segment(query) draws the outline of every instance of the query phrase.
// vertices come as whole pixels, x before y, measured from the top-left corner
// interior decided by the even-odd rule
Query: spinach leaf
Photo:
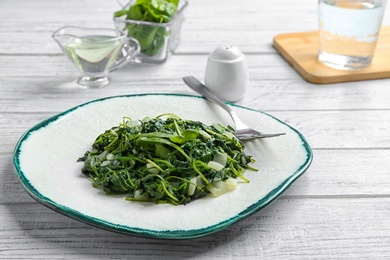
[[[210,126],[198,121],[184,120],[172,114],[133,122],[129,117],[124,117],[123,122],[99,135],[92,145],[92,149],[84,154],[78,161],[83,162],[82,173],[87,176],[92,182],[93,187],[101,189],[108,194],[128,194],[127,200],[134,201],[148,201],[158,203],[185,204],[211,193],[216,197],[228,191],[232,181],[227,180],[239,178],[245,182],[250,182],[242,176],[246,170],[257,170],[248,165],[255,160],[244,153],[244,144],[234,136],[234,130],[230,127],[214,124]]]
[[[129,37],[133,37],[139,41],[141,48],[141,52],[150,56],[156,55],[163,47],[165,43],[165,39],[169,33],[164,26],[157,25],[159,24],[169,22],[177,11],[179,0],[138,0],[126,10],[120,10],[114,13],[114,17],[126,16],[126,20],[141,21],[145,21],[154,23],[158,23],[156,25],[150,24],[145,24],[131,23],[129,22],[125,28],[127,31]]]

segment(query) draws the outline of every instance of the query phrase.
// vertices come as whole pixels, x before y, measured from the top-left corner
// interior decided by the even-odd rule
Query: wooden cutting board
[[[274,37],[273,45],[274,47],[294,69],[298,71],[304,79],[312,83],[320,84],[324,84],[375,79],[386,78],[390,78],[390,26],[384,26],[381,30],[372,64],[366,68],[354,71],[332,69],[320,63],[317,58],[318,54],[318,31],[303,32],[295,33],[281,34]]]

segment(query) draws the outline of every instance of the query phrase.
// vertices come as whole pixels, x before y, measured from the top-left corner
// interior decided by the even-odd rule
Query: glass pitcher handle
[[[139,54],[140,50],[140,45],[136,39],[132,38],[127,38],[127,41],[124,45],[122,49],[122,53],[123,57],[115,61],[114,65],[111,67],[110,71],[114,71],[133,61],[136,61],[135,57]]]
[[[123,9],[126,5],[130,4],[128,2],[128,0],[124,5],[121,0],[117,0],[117,2]]]

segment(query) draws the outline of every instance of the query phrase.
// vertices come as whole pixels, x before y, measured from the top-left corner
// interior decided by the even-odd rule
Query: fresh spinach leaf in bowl
[[[168,23],[176,13],[178,8],[179,0],[138,0],[133,4],[132,4],[126,9],[120,10],[114,13],[114,17],[126,16],[126,21],[140,21],[151,22],[147,24],[126,22],[125,30],[127,30],[128,36],[136,39],[139,41],[141,48],[141,53],[151,56],[156,55],[164,47],[165,39],[168,35],[166,28],[157,24]],[[157,23],[154,26],[153,23]]]

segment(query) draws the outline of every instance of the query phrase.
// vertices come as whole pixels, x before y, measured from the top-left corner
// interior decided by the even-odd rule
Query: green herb
[[[157,203],[186,204],[210,193],[216,197],[235,188],[237,184],[237,177],[246,182],[250,182],[242,176],[246,169],[256,170],[248,165],[255,160],[243,152],[244,144],[234,136],[234,131],[230,126],[226,127],[216,124],[209,126],[201,122],[182,119],[172,114],[165,114],[154,118],[146,118],[141,121],[134,121],[126,116],[120,125],[112,128],[99,135],[92,146],[92,150],[86,152],[78,161],[85,162],[81,172],[89,177],[94,187],[101,189],[108,194],[128,194],[127,200],[134,201],[148,201]]]
[[[120,17],[125,15],[127,20],[144,21],[156,23],[168,23],[177,11],[179,0],[138,0],[126,10],[124,9],[114,13],[114,17]],[[151,56],[156,55],[164,45],[166,37],[168,33],[165,28],[165,27],[157,25],[141,24],[128,23],[125,28],[127,31],[129,36],[137,39],[141,46],[141,52]]]

